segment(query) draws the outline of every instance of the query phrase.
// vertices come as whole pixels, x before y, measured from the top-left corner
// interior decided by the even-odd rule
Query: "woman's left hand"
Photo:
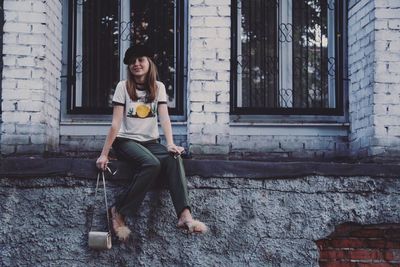
[[[170,144],[166,146],[168,151],[173,153],[176,154],[182,154],[182,151],[183,153],[185,149],[183,147],[175,145],[176,144]]]

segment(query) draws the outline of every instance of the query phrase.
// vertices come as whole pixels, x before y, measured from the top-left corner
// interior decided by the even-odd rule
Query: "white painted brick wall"
[[[327,136],[316,138],[283,134],[273,135],[263,130],[263,135],[247,134],[246,126],[239,130],[237,126],[229,126],[230,118],[229,112],[230,106],[230,62],[231,52],[230,48],[231,20],[230,0],[191,0],[190,5],[190,29],[189,38],[190,42],[189,53],[189,93],[188,140],[191,152],[198,154],[219,154],[242,155],[252,153],[263,153],[267,155],[279,155],[285,157],[293,156],[302,157],[306,156],[310,157],[328,155],[344,155],[347,150],[347,137]],[[232,133],[234,127],[236,133]]]
[[[270,157],[311,157],[347,155],[349,144],[354,155],[376,155],[380,153],[398,153],[400,145],[399,137],[400,133],[400,70],[400,1],[388,0],[349,0],[348,24],[349,100],[349,117],[351,125],[350,142],[343,134],[333,135],[326,134],[302,135],[291,131],[290,126],[278,134],[269,132],[269,127],[239,127],[230,125],[230,37],[231,33],[230,0],[189,0],[189,58],[188,119],[187,132],[190,151],[197,154],[229,154],[235,156],[246,157],[253,153]],[[83,145],[89,150],[99,150],[105,140],[94,137],[89,141],[80,135],[71,139],[68,135],[59,140],[60,81],[61,65],[61,4],[59,0],[48,1],[34,0],[14,1],[4,0],[5,16],[3,54],[4,65],[2,85],[3,89],[2,138],[1,153],[22,153],[39,152],[56,149],[59,143],[64,151],[78,151]]]
[[[231,23],[230,14],[230,0],[217,0],[213,1],[203,0],[191,0],[189,15],[190,21],[189,46],[189,76],[190,80],[188,94],[189,92],[189,107],[190,113],[188,119],[188,141],[191,152],[198,154],[225,154],[230,152],[229,144],[225,143],[218,143],[216,136],[229,134],[229,100],[229,83],[230,67],[230,27]]]
[[[376,1],[375,6],[375,37],[378,42],[375,43],[375,53],[374,86],[373,103],[374,101],[373,115],[371,120],[375,129],[375,138],[371,140],[370,144],[371,148],[371,154],[375,156],[390,154],[391,156],[396,155],[400,155],[400,143],[399,139],[400,133],[400,108],[399,110],[400,102],[400,1]]]
[[[1,154],[20,153],[38,153],[57,150],[59,140],[60,80],[61,70],[61,12],[62,6],[59,0],[46,1],[36,0],[13,1],[4,0],[4,13],[5,17],[3,55],[4,64],[2,82],[2,109]]]
[[[349,86],[350,96],[350,120],[351,126],[350,143],[353,154],[363,156],[387,156],[400,155],[400,145],[398,139],[399,135],[397,129],[400,125],[400,115],[398,107],[400,103],[400,22],[400,1],[362,0],[364,1],[350,1],[349,18],[349,72],[351,80]]]
[[[349,118],[351,126],[351,132],[349,136],[350,148],[354,155],[368,155],[368,147],[364,144],[369,144],[373,134],[373,122],[369,119],[373,112],[372,100],[373,92],[374,70],[374,44],[375,40],[374,25],[374,11],[375,5],[374,0],[363,0],[359,1],[350,1],[348,13],[348,69],[350,81],[349,82]]]

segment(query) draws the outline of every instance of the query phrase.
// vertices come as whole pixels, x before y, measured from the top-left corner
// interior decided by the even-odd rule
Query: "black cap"
[[[142,45],[135,45],[130,47],[126,50],[125,55],[123,61],[124,64],[129,65],[130,61],[133,57],[139,57],[146,56],[150,58],[152,58],[154,57],[154,53],[153,52],[148,46]]]

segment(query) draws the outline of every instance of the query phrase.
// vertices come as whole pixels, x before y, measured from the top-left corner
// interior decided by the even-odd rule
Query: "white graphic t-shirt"
[[[156,98],[153,102],[147,103],[146,98],[147,94],[145,89],[141,90],[137,89],[136,93],[138,97],[137,102],[130,99],[126,86],[126,81],[120,81],[117,86],[113,98],[113,105],[124,105],[124,116],[122,120],[121,127],[117,135],[119,137],[127,138],[142,142],[158,139],[159,135],[157,120],[157,110],[158,104],[167,103],[167,98],[165,86],[162,82],[157,81],[158,92],[156,94]]]

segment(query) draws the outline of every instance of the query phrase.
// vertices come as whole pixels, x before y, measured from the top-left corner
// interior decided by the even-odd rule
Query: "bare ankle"
[[[187,208],[185,208],[181,213],[179,219],[179,221],[183,221],[192,220],[192,216],[189,209]]]

